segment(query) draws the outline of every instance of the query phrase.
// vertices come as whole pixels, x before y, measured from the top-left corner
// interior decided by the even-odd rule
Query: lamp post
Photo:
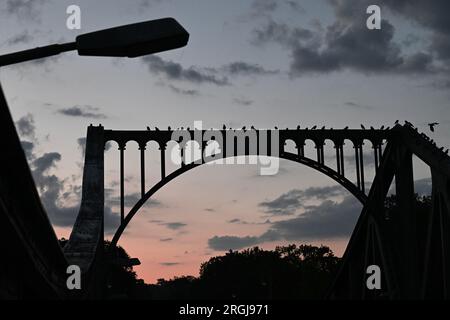
[[[74,42],[50,45],[4,55],[0,55],[0,67],[18,63],[47,57],[70,51],[77,50],[79,55],[84,56],[94,56],[127,57],[132,58],[174,49],[182,47],[187,44],[189,38],[189,34],[174,18],[163,18],[161,19],[153,20],[116,27],[93,32],[77,36]]]

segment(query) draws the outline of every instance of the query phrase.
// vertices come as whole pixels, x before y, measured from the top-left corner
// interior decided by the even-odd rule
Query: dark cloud
[[[244,76],[258,76],[271,75],[279,73],[279,70],[268,70],[257,64],[240,61],[230,63],[217,68],[212,68],[192,66],[188,68],[183,67],[181,64],[174,62],[165,60],[158,56],[153,55],[142,58],[142,59],[152,73],[165,76],[170,80],[184,81],[196,84],[200,84],[207,83],[222,86],[230,85],[229,77]],[[191,96],[200,94],[197,90],[185,90],[169,84],[169,88],[177,94],[191,95]]]
[[[450,10],[450,2],[445,0],[435,0],[431,2],[420,0],[381,0],[376,3],[383,9],[387,9],[395,14],[413,22],[415,26],[420,26],[432,32],[431,36],[426,39],[431,41],[431,45],[429,46],[427,55],[443,60],[448,70],[449,67],[450,49],[450,19],[448,19],[448,13]],[[373,2],[367,0],[329,0],[335,10],[338,19],[354,19],[365,8]],[[409,34],[401,42],[406,46],[419,42],[420,38]]]
[[[173,85],[171,85],[167,86],[174,92],[181,95],[192,96],[199,96],[200,94],[201,93],[197,90],[189,89],[185,89],[179,88]]]
[[[279,73],[279,70],[267,70],[261,66],[257,64],[253,64],[245,62],[240,61],[238,62],[234,62],[229,64],[222,67],[223,70],[233,76],[242,75],[246,76],[263,75],[268,75],[275,74]]]
[[[40,142],[36,140],[35,142],[25,141],[21,141],[26,156],[29,162],[31,171],[43,205],[52,224],[56,226],[65,227],[72,227],[79,212],[79,205],[81,201],[81,186],[77,184],[73,184],[70,179],[61,179],[51,172],[62,158],[61,154],[56,152],[50,152],[39,155],[35,153],[35,145]],[[35,137],[35,130],[34,119],[32,115],[27,115],[19,120],[16,124],[19,132],[22,136]],[[113,213],[111,207],[105,206],[104,212],[105,226],[105,232],[110,233],[116,229],[119,223],[119,218],[117,214]]]
[[[264,242],[275,241],[306,241],[330,239],[349,237],[355,225],[361,210],[361,205],[353,196],[347,196],[340,202],[326,200],[316,206],[309,206],[305,212],[291,219],[281,221],[273,222],[268,230],[259,236],[247,236],[243,237],[233,236],[214,236],[208,240],[208,245],[211,249],[220,251],[232,249],[234,250],[257,245]]]
[[[182,263],[176,262],[161,262],[160,265],[165,266],[174,266],[179,265]]]
[[[161,225],[163,225],[170,229],[175,230],[181,229],[182,228],[188,225],[186,223],[178,222],[170,222],[168,223],[161,223]]]
[[[220,86],[229,85],[229,80],[225,77],[221,77],[217,76],[217,70],[210,68],[200,68],[192,66],[188,68],[184,68],[181,64],[170,61],[163,60],[161,57],[154,55],[149,55],[142,58],[142,60],[148,67],[151,72],[158,75],[166,76],[168,79],[173,80],[185,81],[198,84],[208,83]]]
[[[30,161],[34,159],[34,148],[35,146],[33,142],[27,141],[22,140],[21,143],[23,149],[25,153],[26,158]]]
[[[205,208],[204,211],[210,212],[214,212],[217,211],[213,208]]]
[[[310,206],[307,211],[295,218],[282,221],[274,222],[266,233],[261,236],[261,240],[270,239],[299,240],[313,240],[338,238],[350,236],[361,210],[361,204],[352,196],[346,196],[342,202],[335,202],[327,199],[317,206]]]
[[[234,97],[233,102],[236,104],[244,106],[249,106],[253,104],[254,102],[253,100],[242,98],[235,98]]]
[[[295,77],[310,73],[325,73],[344,70],[353,70],[367,74],[384,73],[398,73],[417,74],[432,73],[436,71],[431,53],[419,51],[408,55],[402,52],[401,46],[394,41],[394,27],[388,20],[382,20],[382,30],[367,30],[365,10],[367,6],[355,1],[332,1],[331,2],[335,9],[337,20],[322,31],[314,31],[303,28],[293,27],[283,23],[278,23],[270,19],[265,26],[254,31],[253,43],[259,45],[270,42],[278,43],[289,50],[291,58],[290,74]]]
[[[168,242],[173,240],[173,238],[164,238],[160,239],[160,242]]]
[[[330,197],[340,196],[345,194],[345,189],[340,186],[328,186],[326,187],[312,187],[304,190],[294,189],[288,192],[283,194],[274,200],[261,202],[259,205],[260,207],[264,208],[265,212],[275,215],[291,215],[295,214],[297,210],[304,207],[304,202],[311,199],[317,199],[322,200],[327,199]]]
[[[91,105],[87,105],[81,106],[77,105],[75,106],[61,109],[57,110],[57,113],[67,116],[75,117],[79,117],[97,119],[104,119],[108,117],[104,114],[98,112],[99,108],[90,106]]]
[[[236,250],[241,249],[247,247],[253,246],[261,242],[260,237],[246,236],[247,237],[227,236],[214,236],[208,240],[208,244],[209,248],[217,251]]]
[[[33,115],[29,113],[21,118],[16,122],[16,126],[18,130],[19,135],[23,138],[29,138],[34,140],[35,138],[35,124]]]

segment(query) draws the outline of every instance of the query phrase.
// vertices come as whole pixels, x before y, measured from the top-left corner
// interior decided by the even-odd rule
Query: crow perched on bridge
[[[429,126],[431,132],[435,132],[435,126],[439,125],[439,123],[437,122],[431,122],[433,123],[428,123],[428,127]]]
[[[362,123],[361,125],[361,129],[365,130],[365,127]]]
[[[147,130],[150,131],[151,131],[151,128],[148,126],[147,125]]]

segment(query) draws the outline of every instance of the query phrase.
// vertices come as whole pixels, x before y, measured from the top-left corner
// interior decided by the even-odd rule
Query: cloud
[[[327,200],[316,206],[309,206],[305,212],[293,218],[281,221],[272,222],[269,229],[259,236],[247,236],[243,237],[233,236],[214,236],[208,240],[208,244],[209,248],[219,251],[227,250],[231,249],[235,250],[260,244],[261,243],[273,241],[307,241],[342,238],[349,237],[354,227],[361,210],[361,206],[359,202],[351,196],[347,196],[342,201],[338,202]]]
[[[175,230],[181,229],[182,228],[188,225],[186,223],[178,222],[170,222],[168,223],[161,223],[161,225],[163,225],[170,229]]]
[[[188,68],[183,67],[181,64],[171,61],[167,61],[156,55],[152,55],[141,58],[142,60],[148,67],[150,72],[155,74],[165,76],[168,80],[173,80],[189,82],[195,84],[213,84],[219,86],[225,86],[230,85],[229,77],[244,76],[260,76],[271,75],[279,73],[279,70],[268,70],[257,64],[240,61],[229,63],[217,68],[192,66]],[[197,95],[200,93],[196,90],[185,90],[169,84],[169,88],[177,94],[192,95]]]
[[[303,7],[300,4],[298,0],[254,0],[251,4],[250,11],[250,15],[255,18],[259,18],[263,17],[264,18],[271,17],[274,12],[281,7],[286,9],[290,11],[295,11],[295,13],[304,13],[305,11]]]
[[[126,207],[133,207],[141,198],[141,194],[139,193],[133,193],[131,194],[126,194],[124,197],[124,203]],[[145,205],[149,207],[158,207],[162,206],[161,202],[155,199],[149,198],[151,199],[148,199]],[[107,201],[111,203],[113,205],[120,205],[120,196],[108,196]]]
[[[192,66],[188,68],[184,68],[181,64],[171,61],[167,61],[156,55],[149,55],[142,58],[142,61],[149,67],[149,71],[157,75],[162,75],[166,77],[170,80],[176,80],[189,82],[197,84],[201,84],[206,83],[221,86],[229,85],[229,80],[225,77],[219,77],[216,70],[212,68],[201,68]]]
[[[81,106],[77,105],[72,107],[60,109],[56,111],[58,113],[66,116],[75,117],[91,118],[96,119],[104,119],[108,117],[104,114],[98,112],[99,108],[90,106],[91,105],[87,105]]]
[[[22,117],[16,122],[16,126],[18,130],[19,135],[23,138],[26,137],[34,140],[35,138],[35,125],[34,118],[32,114],[28,113],[28,114]]]
[[[40,15],[40,11],[42,7],[48,0],[6,0],[4,7],[4,9],[8,15],[14,15],[21,19],[36,19]]]
[[[367,6],[355,1],[339,1],[330,0],[335,10],[336,21],[322,31],[290,26],[284,23],[277,23],[270,18],[263,27],[254,30],[252,42],[257,45],[262,45],[268,43],[277,43],[289,50],[291,58],[290,75],[296,77],[312,73],[326,73],[345,70],[351,70],[367,74],[391,73],[412,74],[418,74],[433,73],[437,70],[433,62],[433,55],[425,51],[418,51],[408,55],[402,52],[400,45],[394,41],[394,27],[388,20],[382,20],[382,30],[368,30],[365,21],[366,17],[365,12]]]
[[[244,237],[230,236],[214,236],[208,240],[208,247],[214,250],[219,251],[232,250],[236,250],[256,245],[261,242],[260,237],[248,236]]]
[[[177,87],[173,85],[169,85],[168,87],[174,92],[181,95],[190,96],[199,96],[200,94],[198,90],[188,89],[182,89]]]
[[[344,188],[340,186],[327,186],[325,187],[311,187],[304,190],[294,189],[289,191],[270,201],[266,201],[259,203],[260,207],[264,208],[265,212],[274,215],[294,215],[298,209],[304,207],[304,202],[311,199],[316,199],[323,200],[332,197],[344,195],[346,192]]]
[[[11,37],[7,40],[7,44],[9,45],[24,44],[31,42],[33,39],[33,38],[27,30],[24,31],[16,35]]]
[[[24,150],[26,158],[30,160],[33,160],[34,158],[34,152],[33,154],[34,148],[35,146],[33,142],[27,141],[22,140],[21,143],[23,151]]]
[[[233,102],[236,104],[244,106],[249,106],[253,104],[254,102],[253,100],[242,98],[235,98],[234,97]]]
[[[261,240],[270,239],[299,240],[314,240],[340,238],[350,236],[361,210],[361,204],[352,196],[346,196],[343,201],[339,202],[328,200],[323,201],[320,205],[314,206],[310,206],[307,211],[295,218],[282,221],[274,222],[266,233],[261,236]]]
[[[19,133],[23,137],[33,137],[34,142],[21,140],[22,147],[28,160],[30,167],[41,201],[52,224],[57,226],[66,227],[72,227],[78,214],[81,201],[81,187],[78,182],[68,179],[61,179],[51,172],[57,167],[57,163],[62,160],[62,155],[57,152],[48,152],[40,155],[35,152],[35,145],[40,143],[34,138],[35,134],[35,124],[33,115],[28,114],[16,123]],[[104,210],[105,228],[105,233],[110,233],[116,229],[119,223],[119,217],[109,206],[105,206]]]
[[[344,105],[351,108],[358,109],[370,110],[374,109],[373,106],[366,105],[351,101],[347,101],[349,102],[345,102]]]
[[[239,61],[238,62],[234,62],[226,65],[222,67],[223,70],[229,74],[233,76],[243,75],[243,76],[266,75],[270,75],[279,73],[279,70],[267,70],[261,66],[257,64],[253,64],[245,62]]]
[[[165,266],[174,266],[179,265],[182,263],[176,262],[161,262],[160,265]]]
[[[168,242],[173,240],[173,238],[164,238],[160,239],[160,242]]]

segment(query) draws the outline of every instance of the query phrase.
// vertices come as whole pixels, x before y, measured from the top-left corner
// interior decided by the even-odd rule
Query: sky
[[[450,145],[450,79],[449,2],[444,0],[303,0],[258,0],[254,1],[178,0],[3,0],[0,4],[0,55],[43,45],[73,41],[78,34],[120,25],[165,17],[174,17],[190,34],[189,45],[180,49],[135,59],[94,57],[81,57],[74,53],[5,67],[0,70],[0,79],[44,206],[59,237],[68,237],[77,214],[80,198],[84,145],[87,126],[102,124],[107,129],[144,130],[148,127],[193,127],[194,121],[202,121],[205,128],[254,126],[261,128],[308,126],[344,128],[393,126],[395,120],[408,120],[445,148]],[[136,268],[137,274],[148,282],[180,275],[197,275],[201,262],[232,249],[241,249],[257,245],[268,248],[290,243],[327,244],[340,256],[343,252],[362,206],[346,190],[324,175],[296,163],[281,160],[279,173],[274,176],[261,176],[254,165],[204,166],[185,173],[159,191],[133,219],[119,242],[132,257],[138,257],[142,264]],[[116,144],[110,143],[105,154],[105,237],[110,238],[118,223],[119,154]],[[139,197],[139,153],[135,144],[129,142],[126,153],[126,205],[129,210]],[[147,145],[147,189],[159,179],[159,154],[156,145]],[[415,158],[415,186],[418,193],[429,193],[430,171]],[[376,3],[381,9],[381,30],[368,30],[366,7]],[[68,5],[78,5],[81,10],[81,30],[69,30],[66,26]],[[345,148],[348,179],[354,180],[353,148],[348,143]],[[369,179],[374,175],[371,145],[365,144],[366,173]],[[333,147],[327,145],[325,160],[332,167]],[[427,123],[440,122],[434,133],[429,131]],[[307,146],[307,154],[314,154],[313,146]],[[168,163],[168,171],[176,169],[175,165]]]

